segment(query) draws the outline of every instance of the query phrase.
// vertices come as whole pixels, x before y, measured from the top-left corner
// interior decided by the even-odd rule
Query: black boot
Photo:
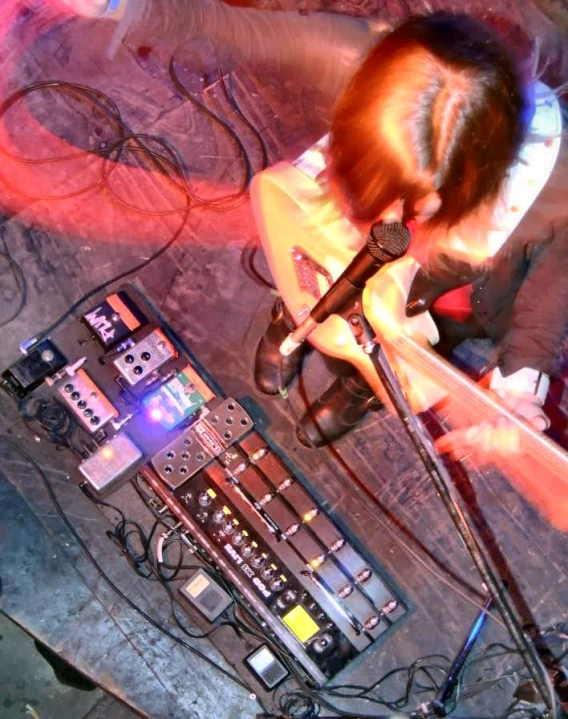
[[[308,410],[298,424],[297,435],[300,442],[308,447],[321,447],[339,439],[349,432],[364,418],[368,411],[375,411],[383,407],[382,403],[377,398],[368,384],[358,372],[348,377],[338,377],[324,393]]]
[[[309,345],[305,343],[288,357],[281,356],[279,349],[284,340],[295,327],[292,317],[286,309],[280,297],[272,308],[272,320],[260,341],[256,351],[254,367],[254,382],[259,391],[268,395],[277,395],[280,389],[288,386],[298,374],[303,358],[309,350]]]

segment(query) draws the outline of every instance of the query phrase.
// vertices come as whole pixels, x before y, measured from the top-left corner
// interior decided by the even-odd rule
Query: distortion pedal
[[[184,369],[168,380],[156,390],[145,396],[142,401],[150,419],[166,429],[172,429],[195,414],[201,407],[215,397],[214,393],[193,368],[188,364]]]
[[[91,310],[82,317],[82,322],[90,332],[106,350],[113,348],[128,337],[147,322],[147,318],[137,305],[133,302],[127,292],[122,290],[114,294],[107,296],[104,301]]]

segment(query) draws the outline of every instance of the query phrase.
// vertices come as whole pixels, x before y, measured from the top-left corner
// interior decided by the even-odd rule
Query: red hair
[[[397,199],[405,201],[405,216],[412,216],[414,202],[436,190],[441,198],[440,207],[430,221],[432,226],[454,226],[470,213],[496,197],[523,139],[526,109],[520,77],[514,62],[501,42],[488,26],[468,16],[439,12],[428,16],[412,18],[402,24],[374,47],[339,100],[331,127],[330,168],[333,178],[350,204],[354,220],[372,221]]]

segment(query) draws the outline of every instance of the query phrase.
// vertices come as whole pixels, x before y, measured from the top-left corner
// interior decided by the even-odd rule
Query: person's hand
[[[458,429],[449,432],[437,440],[435,444],[437,451],[443,454],[448,454],[458,461],[471,457],[481,463],[485,463],[494,459],[511,457],[520,454],[522,449],[521,442],[521,433],[518,427],[504,417],[496,423],[487,422],[465,429]],[[522,394],[507,394],[500,397],[504,405],[512,412],[524,420],[534,429],[538,431],[545,431],[550,425],[550,421],[543,409],[543,401],[534,394],[524,393]]]

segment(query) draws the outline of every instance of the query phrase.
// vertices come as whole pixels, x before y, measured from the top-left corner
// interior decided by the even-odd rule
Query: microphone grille
[[[405,224],[397,222],[391,223],[385,223],[381,221],[375,223],[371,228],[367,242],[367,248],[371,255],[378,261],[384,263],[393,261],[403,256],[408,249],[410,242],[411,234],[408,228]]]

